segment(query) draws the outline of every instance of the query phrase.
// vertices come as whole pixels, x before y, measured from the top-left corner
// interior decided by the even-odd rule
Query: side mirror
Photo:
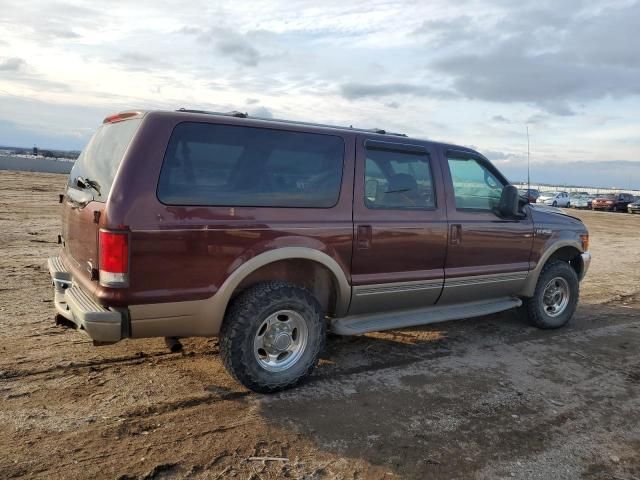
[[[498,207],[499,212],[503,217],[510,218],[514,218],[518,216],[519,206],[519,196],[518,191],[516,187],[512,185],[506,185],[502,190],[502,191]]]

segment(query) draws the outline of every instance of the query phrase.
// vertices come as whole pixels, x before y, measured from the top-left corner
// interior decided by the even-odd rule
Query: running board
[[[358,335],[371,332],[424,325],[458,319],[463,319],[487,315],[522,306],[522,302],[519,298],[511,297],[504,297],[496,299],[477,301],[460,304],[443,306],[433,306],[414,310],[385,312],[372,314],[363,314],[344,317],[335,319],[331,325],[331,332],[340,335]]]

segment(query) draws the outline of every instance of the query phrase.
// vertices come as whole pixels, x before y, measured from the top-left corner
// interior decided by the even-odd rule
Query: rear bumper
[[[57,313],[74,324],[77,329],[84,330],[95,342],[110,343],[116,342],[124,338],[127,315],[126,309],[116,309],[102,306],[78,285],[74,283],[71,273],[67,270],[60,257],[50,257],[47,262],[54,288],[54,302]]]

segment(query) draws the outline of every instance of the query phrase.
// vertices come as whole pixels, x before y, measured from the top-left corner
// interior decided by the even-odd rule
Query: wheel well
[[[243,291],[255,284],[267,281],[279,280],[305,288],[311,292],[320,304],[325,315],[331,316],[335,313],[337,302],[338,286],[337,281],[331,271],[318,262],[305,259],[287,259],[273,262],[263,266],[254,271],[241,281],[234,291],[229,303]]]
[[[566,246],[560,248],[551,255],[548,259],[546,263],[557,260],[564,261],[570,264],[576,273],[578,278],[582,278],[583,264],[581,253],[577,248],[570,246]]]

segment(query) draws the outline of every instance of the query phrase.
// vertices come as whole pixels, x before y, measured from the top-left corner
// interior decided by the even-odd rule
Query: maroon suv
[[[578,302],[579,283],[589,267],[588,233],[580,219],[532,208],[486,158],[469,148],[415,139],[389,132],[247,117],[243,115],[185,111],[126,112],[107,117],[79,157],[70,175],[64,197],[60,256],[49,259],[59,322],[83,330],[99,345],[127,338],[220,336],[220,353],[228,370],[247,387],[264,393],[293,386],[312,371],[324,346],[326,331],[349,335],[484,315],[516,307],[524,303],[531,323],[542,328],[559,328],[571,318]]]
[[[615,212],[621,211],[622,212],[626,212],[629,204],[633,202],[635,198],[633,195],[625,193],[619,193],[615,194],[608,194],[596,197],[592,202],[592,210],[603,210]]]

